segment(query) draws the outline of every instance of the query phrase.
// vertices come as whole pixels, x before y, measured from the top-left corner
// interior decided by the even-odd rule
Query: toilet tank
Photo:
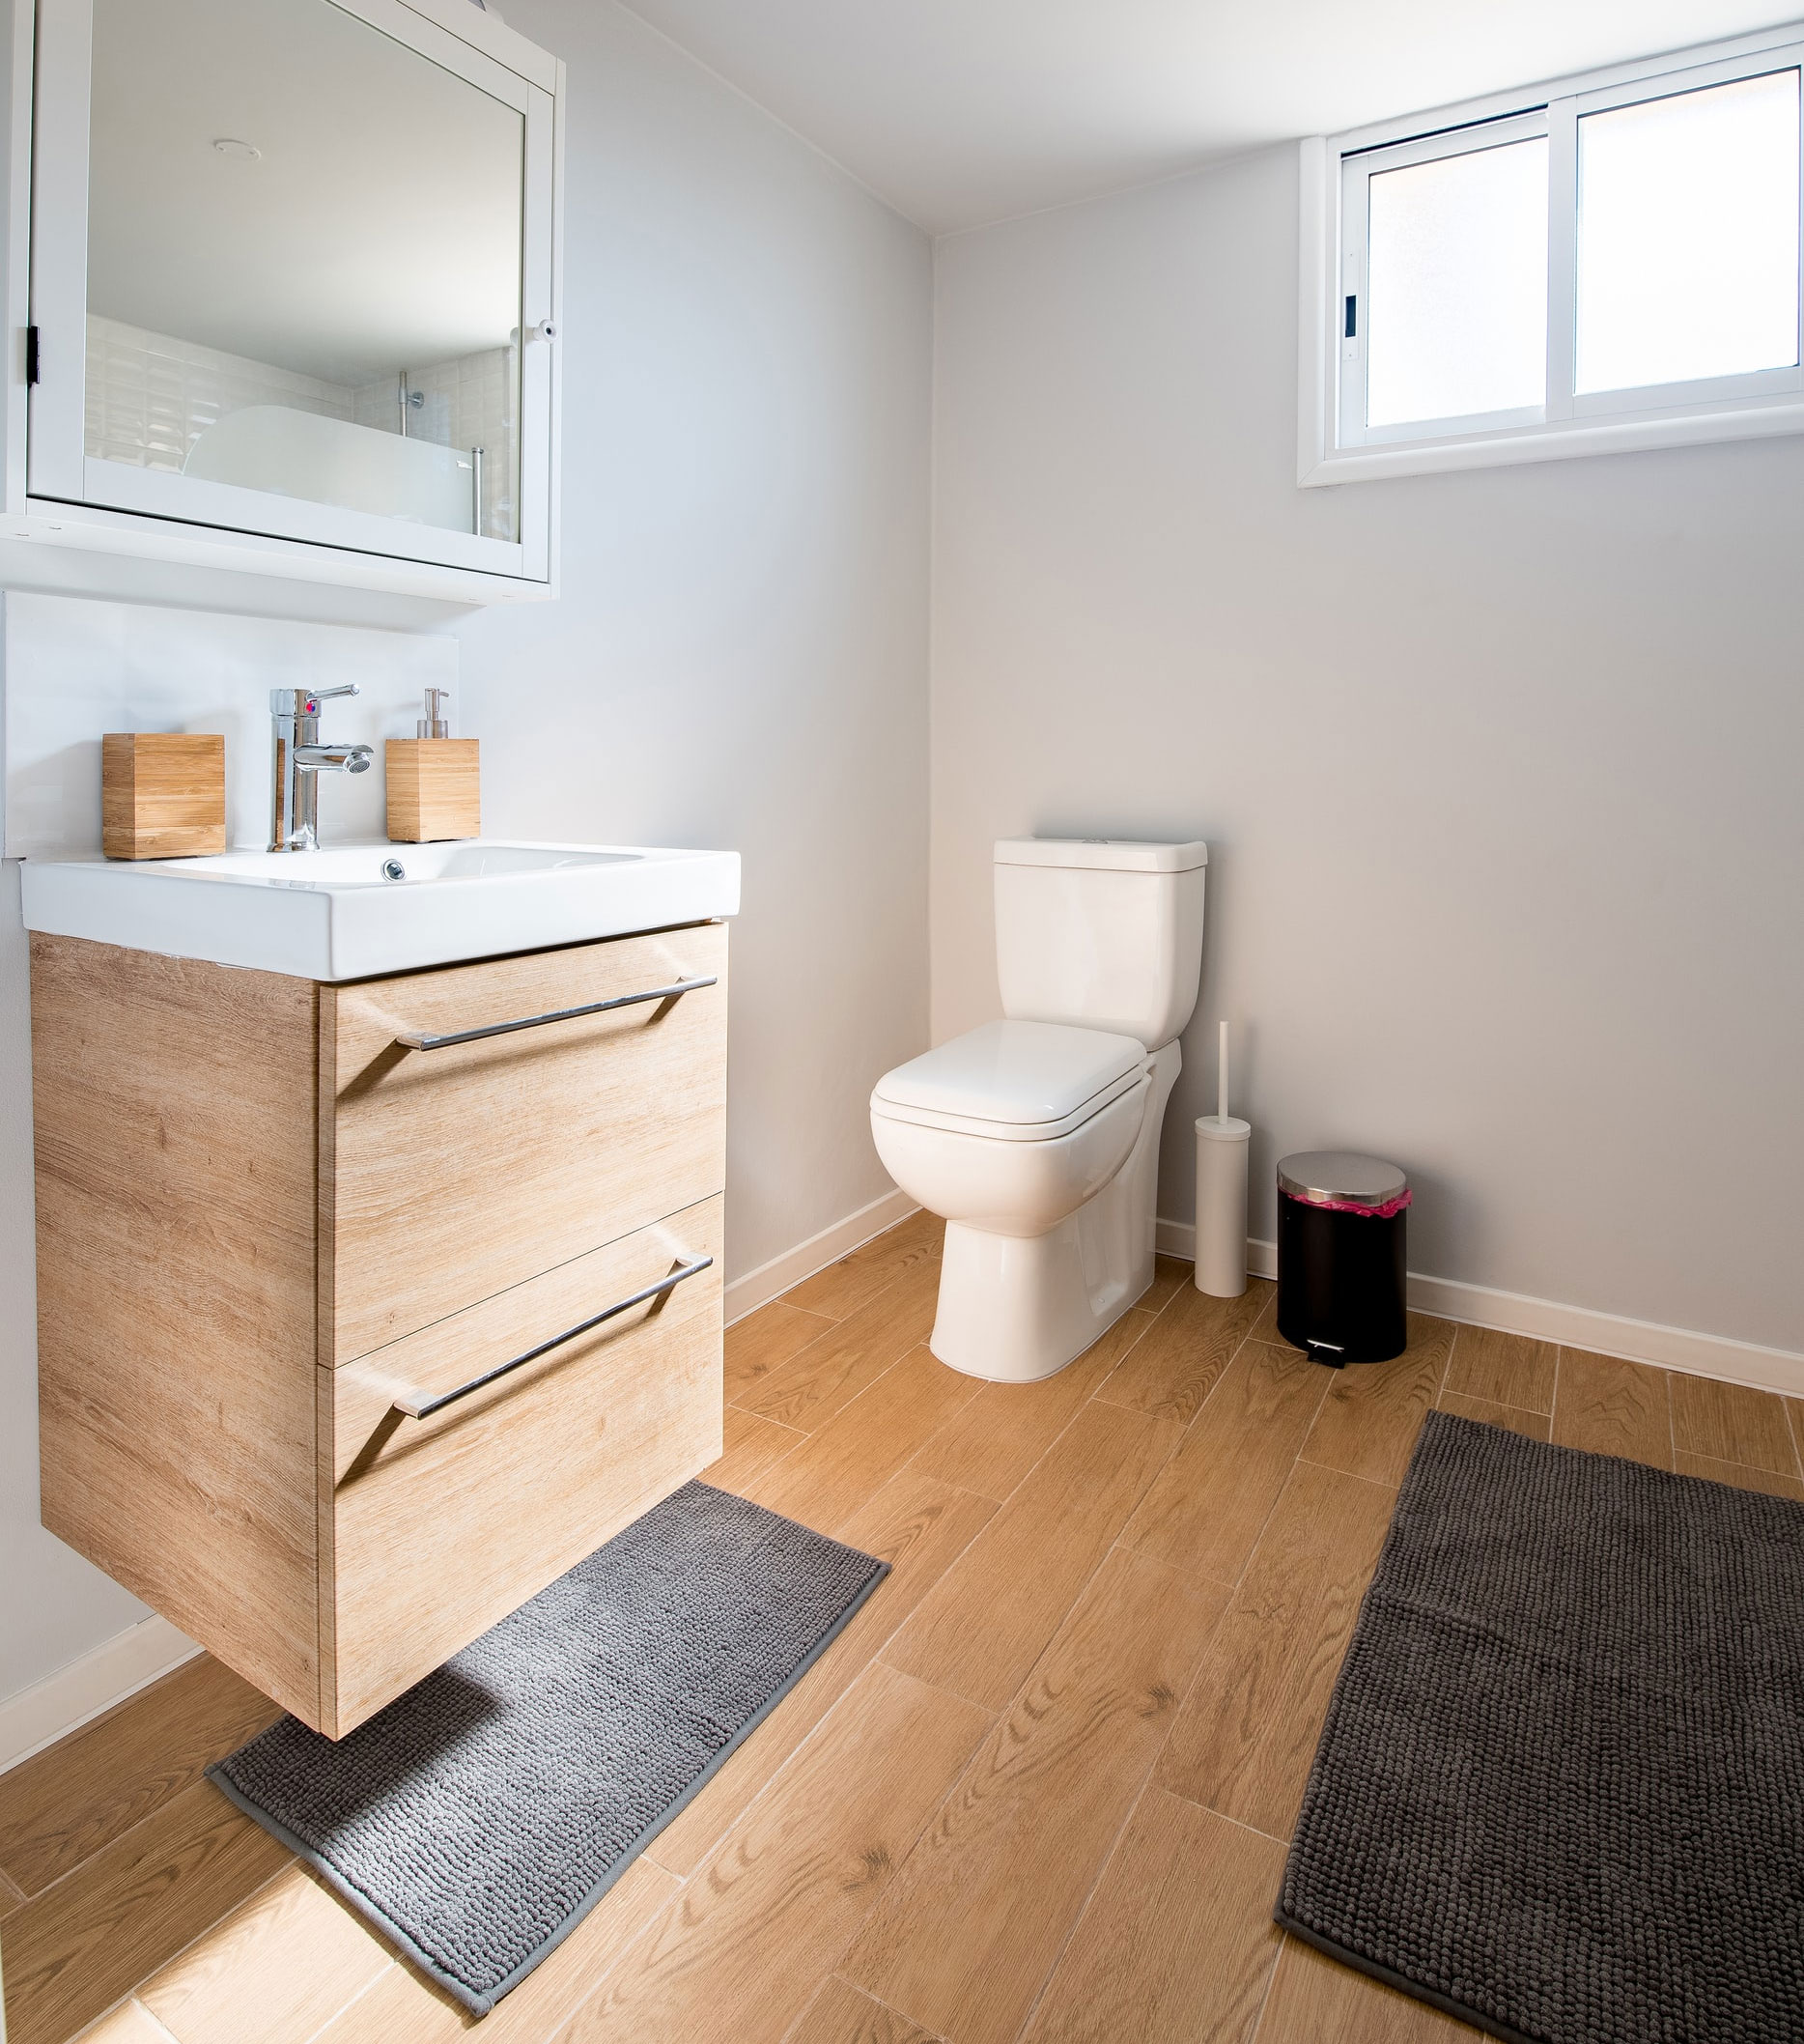
[[[1056,1022],[1131,1036],[1152,1051],[1175,1039],[1193,1013],[1198,991],[1207,846],[1200,842],[1177,844],[1116,840],[1000,840],[994,849],[998,969],[1004,1014],[1011,1019]]]

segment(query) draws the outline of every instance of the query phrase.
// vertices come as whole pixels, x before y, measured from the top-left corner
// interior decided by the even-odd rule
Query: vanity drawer
[[[321,989],[320,1361],[339,1365],[723,1189],[727,930],[711,924]],[[717,982],[673,999],[642,1001],[569,1020],[535,1019],[698,979]],[[446,1046],[409,1048],[406,1037],[441,1037],[521,1021],[534,1025]]]
[[[320,1369],[321,1437],[333,1457],[322,1525],[322,1728],[340,1737],[569,1569],[721,1453],[721,1208],[719,1195],[336,1370]],[[407,1417],[396,1403],[421,1406],[707,1258],[712,1264],[425,1417]]]

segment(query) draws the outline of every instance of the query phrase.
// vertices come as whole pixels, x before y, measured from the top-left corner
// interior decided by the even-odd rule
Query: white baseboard
[[[899,1190],[893,1190],[789,1250],[729,1283],[724,1290],[724,1319],[730,1325],[919,1209],[915,1202]]]
[[[153,1614],[32,1686],[0,1702],[0,1774],[15,1766],[103,1713],[162,1675],[198,1654],[202,1650],[164,1618]]]
[[[1407,1278],[1407,1303],[1412,1309],[1458,1321],[1796,1397],[1804,1397],[1804,1354],[1412,1271]],[[1157,1225],[1157,1246],[1162,1253],[1194,1261],[1193,1225],[1161,1219]],[[1249,1238],[1247,1266],[1253,1276],[1276,1276],[1276,1243]]]

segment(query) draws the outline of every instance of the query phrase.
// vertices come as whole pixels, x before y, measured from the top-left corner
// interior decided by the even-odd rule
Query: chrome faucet
[[[318,774],[330,770],[360,774],[371,766],[375,753],[368,744],[325,745],[319,741],[320,702],[330,697],[358,696],[357,684],[319,692],[292,689],[271,689],[269,701],[272,718],[272,824],[269,849],[273,852],[299,852],[319,849],[317,811]]]

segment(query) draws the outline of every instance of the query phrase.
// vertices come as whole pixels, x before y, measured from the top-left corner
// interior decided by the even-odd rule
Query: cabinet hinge
[[[34,324],[26,327],[25,344],[25,380],[28,385],[35,385],[40,380],[39,354],[39,329]]]

